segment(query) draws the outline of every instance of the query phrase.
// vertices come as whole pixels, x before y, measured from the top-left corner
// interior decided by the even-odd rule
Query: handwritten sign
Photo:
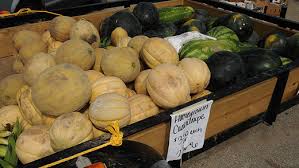
[[[182,154],[199,149],[203,147],[205,137],[205,133],[211,108],[213,101],[205,101],[199,102],[187,107],[180,110],[171,115],[172,120],[171,121],[170,135],[169,140],[169,144],[167,156],[167,161],[178,160],[182,159]]]

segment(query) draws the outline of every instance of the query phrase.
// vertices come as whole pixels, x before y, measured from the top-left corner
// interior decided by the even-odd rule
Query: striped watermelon
[[[193,57],[198,58],[202,60],[207,60],[209,56],[210,56],[216,52],[221,51],[234,51],[236,50],[235,45],[233,45],[231,41],[223,40],[194,40],[184,44],[179,53],[181,59],[188,57]]]
[[[239,39],[236,33],[232,30],[224,26],[218,26],[216,27],[215,27],[208,31],[207,35],[214,37],[218,40],[230,40],[234,42],[239,42]]]

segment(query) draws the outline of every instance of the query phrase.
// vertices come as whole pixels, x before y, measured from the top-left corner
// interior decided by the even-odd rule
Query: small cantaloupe
[[[70,39],[70,33],[71,29],[76,22],[77,21],[73,18],[68,16],[58,16],[51,20],[49,27],[49,30],[51,35],[55,40],[63,42]]]

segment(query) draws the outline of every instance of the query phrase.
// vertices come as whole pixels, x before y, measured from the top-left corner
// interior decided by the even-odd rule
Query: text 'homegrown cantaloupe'
[[[49,68],[44,71],[35,82],[32,86],[32,98],[33,102],[40,111],[46,115],[57,116],[66,113],[72,112],[80,109],[87,103],[90,98],[91,94],[91,88],[90,83],[86,74],[78,67],[74,65],[68,64],[61,64]]]

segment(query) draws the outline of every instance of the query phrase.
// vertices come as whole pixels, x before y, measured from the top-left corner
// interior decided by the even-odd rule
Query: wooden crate
[[[266,111],[270,102],[277,80],[276,76],[263,81],[223,97],[215,101],[212,108],[206,133],[206,138],[211,137],[238,124]],[[42,33],[48,28],[49,21],[27,24],[19,26],[6,28],[0,30],[0,79],[1,79],[8,75],[13,73],[12,66],[14,58],[17,52],[13,46],[12,40],[13,34],[20,30],[26,29],[36,31]],[[128,136],[127,139],[134,140],[147,144],[155,149],[164,155],[167,151],[169,131],[169,121],[166,121],[144,130]],[[189,0],[175,0],[171,1],[168,1],[156,3],[157,7],[173,6],[180,5],[189,5],[195,8],[199,8],[207,10],[211,15],[218,16],[230,12],[219,9],[197,2]],[[116,12],[125,8],[119,7],[117,8],[111,8],[100,11],[93,12],[85,15],[77,16],[74,18],[84,18],[92,22],[94,25],[99,26],[102,20]],[[293,33],[292,31],[282,28],[270,23],[254,19],[255,30],[262,36],[264,32],[275,31],[282,31],[289,35]],[[289,78],[285,94],[283,100],[288,100],[292,98],[297,90],[299,80],[297,80],[296,76],[299,71],[299,67],[291,72]],[[85,142],[89,144],[93,142]]]

